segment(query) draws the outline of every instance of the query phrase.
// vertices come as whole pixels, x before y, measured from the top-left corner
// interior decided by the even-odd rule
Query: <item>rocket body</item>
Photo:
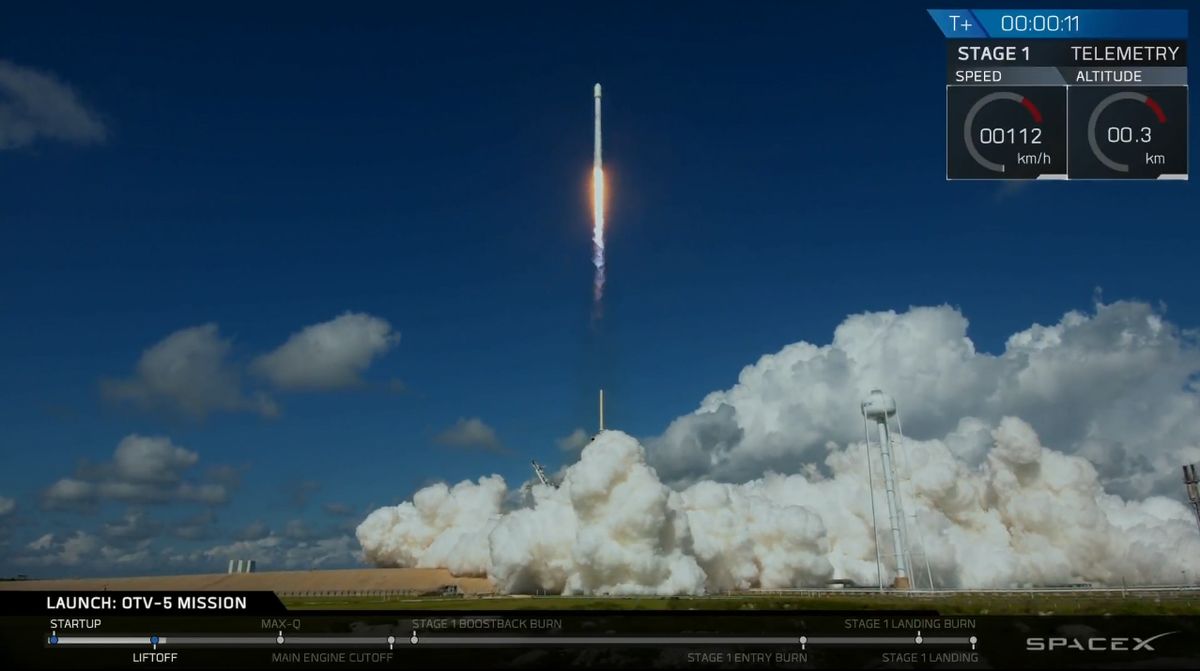
[[[605,189],[602,161],[601,98],[601,87],[598,82],[594,87],[594,154],[593,177],[593,263],[595,267],[593,319],[599,319],[605,279],[605,260],[604,239],[605,217],[604,209]]]
[[[601,119],[601,86],[598,82],[594,87],[594,169],[598,171],[602,169],[602,142]]]
[[[598,82],[594,87],[594,155],[593,178],[594,204],[594,242],[599,251],[603,251],[604,243],[603,239],[604,223],[604,179],[602,161],[601,93],[601,87]],[[602,253],[597,259],[598,267],[602,267],[603,259]]]

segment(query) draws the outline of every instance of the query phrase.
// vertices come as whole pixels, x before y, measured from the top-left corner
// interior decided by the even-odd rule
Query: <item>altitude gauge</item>
[[[1186,87],[1152,87],[1137,89],[1123,89],[1108,87],[1073,87],[1070,92],[1071,136],[1070,177],[1097,179],[1187,179],[1187,91]]]
[[[1003,88],[960,86],[949,86],[947,92],[947,178],[952,179],[1017,179],[1066,178],[1066,90],[1055,87],[1025,87]]]

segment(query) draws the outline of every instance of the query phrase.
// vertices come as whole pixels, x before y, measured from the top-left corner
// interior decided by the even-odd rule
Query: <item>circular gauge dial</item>
[[[952,179],[1033,179],[1048,175],[1066,175],[1066,95],[1063,89],[1048,87],[1017,87],[998,90],[991,87],[970,86],[956,87],[948,88],[948,177]]]
[[[1106,179],[1184,177],[1187,172],[1187,103],[1186,89],[1182,87],[1167,87],[1135,89],[1119,89],[1111,87],[1072,87],[1070,94],[1070,109],[1072,117],[1070,171],[1071,178]]]

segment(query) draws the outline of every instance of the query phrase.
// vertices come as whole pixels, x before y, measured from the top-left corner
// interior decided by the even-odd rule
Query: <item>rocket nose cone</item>
[[[601,86],[598,82],[594,86],[594,97],[601,97]]]

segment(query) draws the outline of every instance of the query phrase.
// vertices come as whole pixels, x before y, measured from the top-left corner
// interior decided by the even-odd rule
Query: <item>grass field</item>
[[[821,596],[759,595],[739,595],[692,597],[562,597],[558,596],[466,597],[311,597],[282,597],[283,602],[292,609],[384,609],[407,610],[560,610],[569,609],[592,610],[766,610],[789,611],[912,609],[931,609],[946,615],[1026,614],[1063,615],[1082,614],[1115,615],[1182,614],[1200,615],[1200,597],[1195,594],[1115,597],[1108,594],[1091,595],[1085,592],[1068,594],[964,594],[924,597],[859,594]]]

